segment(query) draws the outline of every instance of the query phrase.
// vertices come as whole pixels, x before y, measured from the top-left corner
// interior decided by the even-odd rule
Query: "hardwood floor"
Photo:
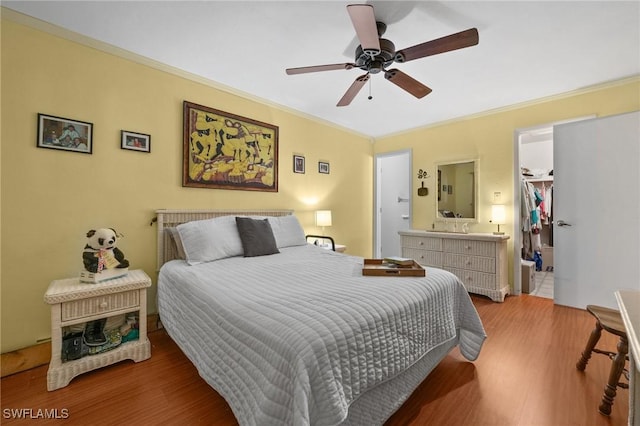
[[[597,410],[608,375],[610,360],[600,354],[592,357],[584,373],[576,370],[575,365],[594,325],[594,320],[586,311],[553,305],[553,300],[524,295],[508,298],[500,305],[480,296],[472,296],[488,336],[478,360],[469,363],[455,349],[448,355],[388,422],[387,426],[412,425],[470,425],[575,426],[627,425],[628,391],[619,388],[610,418],[599,414]],[[33,419],[23,420],[11,418],[12,410],[36,416],[46,410],[66,419],[50,420],[38,419],[37,424],[95,425],[158,424],[195,424],[224,426],[238,424],[226,402],[198,376],[196,370],[163,330],[149,334],[152,344],[152,359],[136,364],[128,361],[77,377],[66,387],[53,392],[46,391],[47,365],[1,379],[1,424],[33,424]],[[616,339],[604,332],[599,346],[615,349]]]

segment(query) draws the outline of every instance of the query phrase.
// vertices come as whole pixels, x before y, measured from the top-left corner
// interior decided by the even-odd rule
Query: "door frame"
[[[373,217],[373,243],[372,252],[374,257],[379,257],[381,253],[381,220],[379,200],[380,186],[379,166],[381,161],[386,157],[404,156],[408,156],[409,165],[407,172],[408,174],[407,179],[409,183],[409,189],[408,193],[409,203],[409,228],[413,228],[413,206],[412,183],[411,177],[413,168],[412,149],[407,149],[374,154],[374,166],[373,171],[374,187],[373,202],[374,200]]]
[[[514,147],[513,151],[514,155],[513,184],[513,203],[512,207],[513,215],[513,227],[512,231],[513,241],[513,294],[519,296],[522,292],[521,267],[520,265],[522,237],[521,239],[520,207],[521,205],[520,182],[520,154],[521,140],[526,134],[533,133],[541,133],[550,127],[552,135],[553,133],[553,126],[573,122],[597,118],[596,114],[586,116],[582,116],[570,119],[551,122],[524,128],[518,128],[514,130]]]

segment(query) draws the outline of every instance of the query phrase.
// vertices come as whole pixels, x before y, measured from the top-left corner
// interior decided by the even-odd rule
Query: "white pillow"
[[[268,217],[269,222],[273,231],[277,246],[279,248],[294,246],[306,245],[307,243],[304,231],[295,215],[288,215],[287,216],[275,217]]]
[[[223,216],[210,219],[190,222],[178,225],[177,229],[181,239],[186,257],[186,261],[191,265],[207,262],[230,257],[243,255],[243,249],[242,244],[235,220],[235,216]]]

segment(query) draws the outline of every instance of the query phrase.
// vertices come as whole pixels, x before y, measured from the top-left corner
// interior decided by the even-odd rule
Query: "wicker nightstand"
[[[127,359],[137,362],[150,358],[150,343],[147,337],[147,323],[146,290],[151,284],[151,280],[143,270],[131,270],[127,276],[95,284],[80,283],[78,278],[65,279],[53,281],[49,286],[44,298],[46,303],[51,304],[51,321],[52,331],[51,342],[52,354],[47,376],[47,389],[50,391],[67,386],[72,379],[80,374]],[[123,343],[117,347],[108,351],[63,362],[62,355],[63,329],[69,326],[85,323],[94,320],[124,314],[131,312],[138,312],[139,334],[138,339]]]

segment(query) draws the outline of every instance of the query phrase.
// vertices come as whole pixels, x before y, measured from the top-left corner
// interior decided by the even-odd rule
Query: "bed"
[[[309,244],[295,215],[290,210],[206,211],[158,210],[158,309],[163,326],[194,365],[204,380],[224,397],[241,425],[380,425],[395,412],[436,365],[457,345],[465,359],[476,360],[485,338],[483,326],[462,283],[452,274],[440,269],[426,268],[426,277],[371,277],[362,275],[362,258],[339,253]],[[265,254],[261,246],[264,233],[270,247]]]

